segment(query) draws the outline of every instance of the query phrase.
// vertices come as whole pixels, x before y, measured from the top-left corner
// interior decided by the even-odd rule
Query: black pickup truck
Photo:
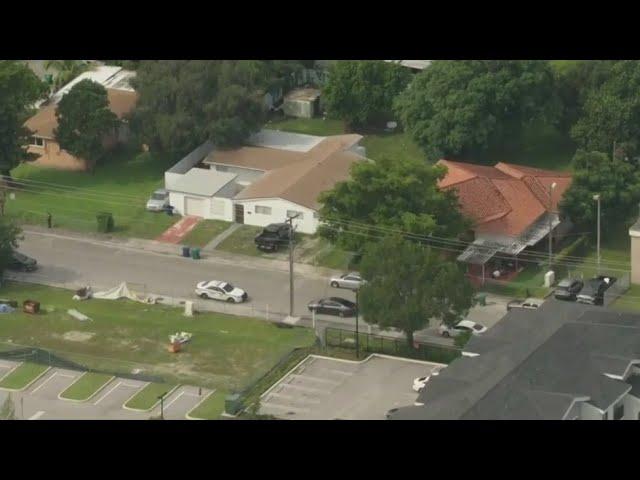
[[[269,251],[277,251],[279,247],[288,245],[291,233],[291,226],[286,223],[279,223],[277,224],[271,224],[265,227],[263,231],[259,235],[255,237],[254,241],[259,249]]]

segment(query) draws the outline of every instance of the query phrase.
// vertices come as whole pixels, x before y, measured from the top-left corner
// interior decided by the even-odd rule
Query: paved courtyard
[[[311,355],[289,372],[270,389],[262,395],[260,412],[284,419],[325,420],[337,419],[346,420],[383,420],[387,411],[393,408],[414,404],[418,394],[412,390],[413,379],[427,375],[443,366],[439,364],[375,355],[358,362]]]
[[[143,381],[116,377],[85,402],[76,402],[60,399],[59,395],[71,385],[83,372],[58,368],[51,368],[34,383],[21,392],[11,392],[15,407],[16,416],[20,419],[36,420],[145,420],[160,414],[160,406],[156,405],[153,409],[147,412],[134,411],[126,409],[122,406],[148,383]],[[207,389],[189,386],[180,386],[164,399],[164,415],[166,419],[186,419],[186,414],[190,411],[212,391]],[[0,378],[17,365],[14,361],[0,360]],[[0,388],[0,401],[4,401],[9,392]]]

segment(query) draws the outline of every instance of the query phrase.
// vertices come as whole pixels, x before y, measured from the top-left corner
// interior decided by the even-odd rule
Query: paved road
[[[206,261],[196,261],[186,258],[127,248],[126,246],[97,244],[89,240],[32,232],[26,232],[20,246],[20,251],[39,260],[39,270],[23,275],[37,282],[59,284],[75,289],[90,284],[94,290],[110,288],[124,281],[138,285],[147,292],[174,297],[196,299],[194,289],[197,282],[205,280],[216,279],[228,281],[246,290],[251,298],[247,305],[237,307],[237,314],[251,314],[250,307],[256,310],[256,316],[264,316],[264,312],[289,314],[289,272],[252,265],[250,257],[237,263],[216,262],[214,255]],[[334,289],[328,285],[328,279],[298,273],[295,277],[295,315],[304,317],[300,324],[311,327],[311,320],[306,306],[310,301],[327,296],[340,296],[355,301],[352,291]],[[354,329],[355,319],[318,315],[318,325]],[[439,336],[433,327],[415,335],[417,340],[426,340],[449,345],[453,342]],[[234,314],[234,305],[222,304],[214,307],[227,309]],[[385,332],[385,335],[402,337],[401,332]],[[361,329],[367,332],[367,326],[361,323]],[[378,333],[375,328],[370,332]]]

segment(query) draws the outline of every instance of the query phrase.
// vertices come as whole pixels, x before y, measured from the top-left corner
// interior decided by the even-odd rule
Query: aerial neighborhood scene
[[[640,420],[640,61],[629,60],[0,60],[0,420]]]

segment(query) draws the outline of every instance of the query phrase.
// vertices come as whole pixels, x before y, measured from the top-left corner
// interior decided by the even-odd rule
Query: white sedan
[[[414,387],[412,387],[414,391],[419,392],[424,388],[431,377],[436,376],[440,373],[437,370],[433,372],[432,371],[431,375],[414,379],[413,386]]]
[[[478,323],[468,320],[462,320],[454,326],[450,327],[444,324],[440,324],[439,330],[440,334],[444,337],[455,337],[465,332],[470,332],[475,335],[481,334],[487,331],[487,327]]]
[[[223,281],[211,280],[213,281],[207,281],[199,282],[196,287],[195,294],[204,299],[210,299],[224,301],[232,303],[240,303],[247,300],[248,296],[246,292],[239,288],[235,287],[231,284]]]
[[[359,289],[366,281],[361,277],[359,273],[355,272],[349,273],[334,277],[331,278],[329,282],[332,287],[337,288],[341,288],[355,290]]]

